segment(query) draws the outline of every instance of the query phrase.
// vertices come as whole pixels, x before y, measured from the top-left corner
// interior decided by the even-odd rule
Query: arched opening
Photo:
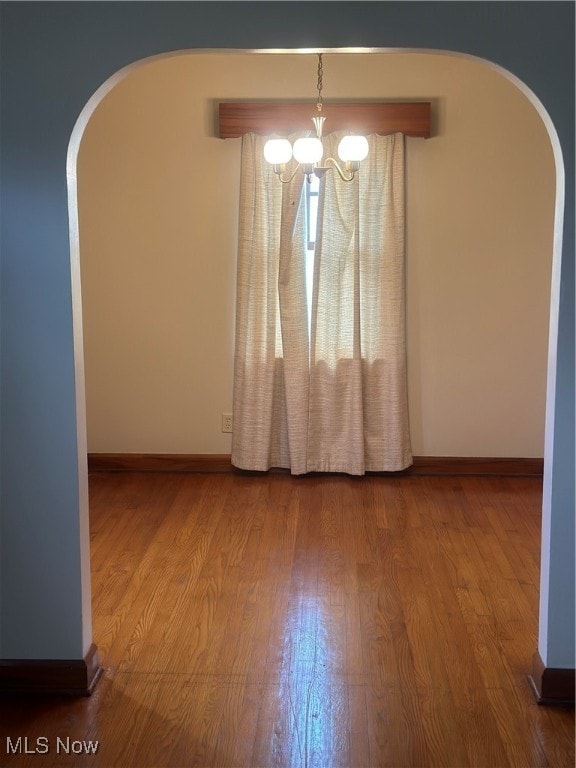
[[[80,236],[78,214],[77,173],[77,163],[81,140],[90,119],[97,106],[111,89],[130,73],[149,63],[153,60],[144,60],[118,73],[97,92],[86,106],[76,126],[71,140],[68,161],[68,170],[70,189],[71,253],[74,281],[75,331],[77,335],[76,360],[78,390],[77,394],[78,412],[79,452],[81,457],[85,456],[87,449],[83,384],[83,371],[80,284],[79,278],[80,258]],[[563,170],[561,154],[554,129],[539,102],[523,87],[523,92],[529,97],[543,120],[550,137],[556,164],[556,202],[553,275],[552,281],[553,286],[551,311],[553,316],[555,311],[554,302],[558,303],[558,294],[554,287],[557,283],[553,277],[559,275],[560,238],[563,210]],[[413,409],[421,421],[426,415],[422,409],[423,395],[421,382],[415,379],[413,395],[415,405],[421,404]],[[423,342],[422,336],[415,335],[413,349],[422,350]],[[520,88],[518,81],[510,75],[499,70],[498,71]],[[414,307],[414,316],[415,327],[421,331],[417,318],[418,303]],[[415,284],[415,290],[423,291],[424,287],[421,280]],[[174,448],[161,446],[154,450],[170,452]],[[200,450],[193,446],[182,450],[188,452]],[[231,154],[231,150],[227,148],[220,151],[227,156]],[[420,427],[424,441],[425,432],[421,422]],[[455,265],[444,264],[444,268],[448,270]],[[471,324],[478,332],[479,324]],[[85,466],[83,457],[80,462],[80,467]],[[463,61],[471,61],[470,57],[463,57]],[[153,449],[142,447],[143,451]],[[229,311],[226,316],[231,318]],[[304,82],[309,82],[305,76]],[[220,452],[217,448],[212,450]]]

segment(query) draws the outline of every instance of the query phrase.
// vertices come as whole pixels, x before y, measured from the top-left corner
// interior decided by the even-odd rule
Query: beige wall
[[[235,265],[240,142],[215,138],[216,101],[223,99],[315,98],[316,57],[203,53],[178,56],[149,62],[129,75],[99,105],[85,132],[79,157],[79,200],[89,451],[94,452],[227,453],[231,436],[220,433],[221,413],[231,411]],[[415,455],[542,457],[554,187],[552,151],[542,122],[524,96],[507,80],[480,62],[444,55],[412,54],[337,55],[324,57],[324,98],[432,99],[435,138],[407,140],[407,271],[410,416],[413,448]]]

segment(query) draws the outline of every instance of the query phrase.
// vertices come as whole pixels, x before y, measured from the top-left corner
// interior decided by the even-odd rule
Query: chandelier
[[[274,172],[282,183],[290,183],[300,168],[310,183],[312,173],[320,179],[333,166],[343,181],[352,181],[360,166],[360,162],[368,156],[368,142],[364,136],[350,135],[344,136],[338,146],[338,155],[342,163],[343,167],[333,157],[326,157],[322,165],[324,150],[322,139],[324,123],[326,119],[322,114],[322,96],[323,76],[322,53],[318,54],[317,85],[318,94],[316,107],[317,115],[311,118],[315,126],[316,136],[299,138],[294,143],[293,147],[286,138],[269,138],[264,147],[264,156],[266,161],[272,164]],[[292,174],[286,177],[286,165],[293,158],[298,162]]]

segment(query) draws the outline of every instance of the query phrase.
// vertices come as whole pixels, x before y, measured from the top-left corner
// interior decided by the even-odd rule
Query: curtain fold
[[[404,228],[404,136],[369,136],[370,151],[354,181],[343,183],[333,169],[324,176],[320,188],[309,341],[306,299],[306,225],[301,173],[289,184],[281,185],[263,158],[263,138],[249,135],[243,138],[238,266],[232,463],[241,468],[265,470],[273,466],[289,467],[294,475],[314,471],[359,474],[369,471],[398,471],[411,465],[406,373]],[[340,134],[325,136],[325,155],[335,157]]]
[[[297,174],[291,184],[280,184],[263,155],[264,137],[246,133],[242,139],[238,252],[233,407],[232,463],[241,469],[266,470],[273,466],[289,468],[301,453],[305,458],[302,434],[306,429],[297,427],[303,412],[307,419],[308,357],[308,335],[306,315],[305,241],[305,214],[302,197],[303,174]],[[286,396],[287,387],[290,394],[289,403]]]
[[[325,175],[320,192],[318,230],[315,259],[310,367],[310,401],[308,471],[336,471],[360,474],[366,471],[398,471],[412,464],[408,420],[405,326],[405,289],[404,136],[397,134],[390,136],[369,136],[370,151],[354,181],[344,184],[333,170]],[[325,155],[335,157],[341,134],[331,134],[325,138]]]

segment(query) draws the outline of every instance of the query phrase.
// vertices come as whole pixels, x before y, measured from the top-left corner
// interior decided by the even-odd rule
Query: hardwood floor
[[[528,683],[537,634],[541,481],[535,478],[423,477],[312,477],[175,474],[97,474],[90,476],[94,634],[106,671],[92,697],[79,700],[5,700],[0,703],[0,766],[35,766],[255,768],[376,768],[548,766],[562,768],[574,765],[574,711],[535,705]],[[19,736],[28,737],[28,749],[48,746],[46,753],[8,754]],[[96,754],[84,754],[83,741],[99,741]]]

